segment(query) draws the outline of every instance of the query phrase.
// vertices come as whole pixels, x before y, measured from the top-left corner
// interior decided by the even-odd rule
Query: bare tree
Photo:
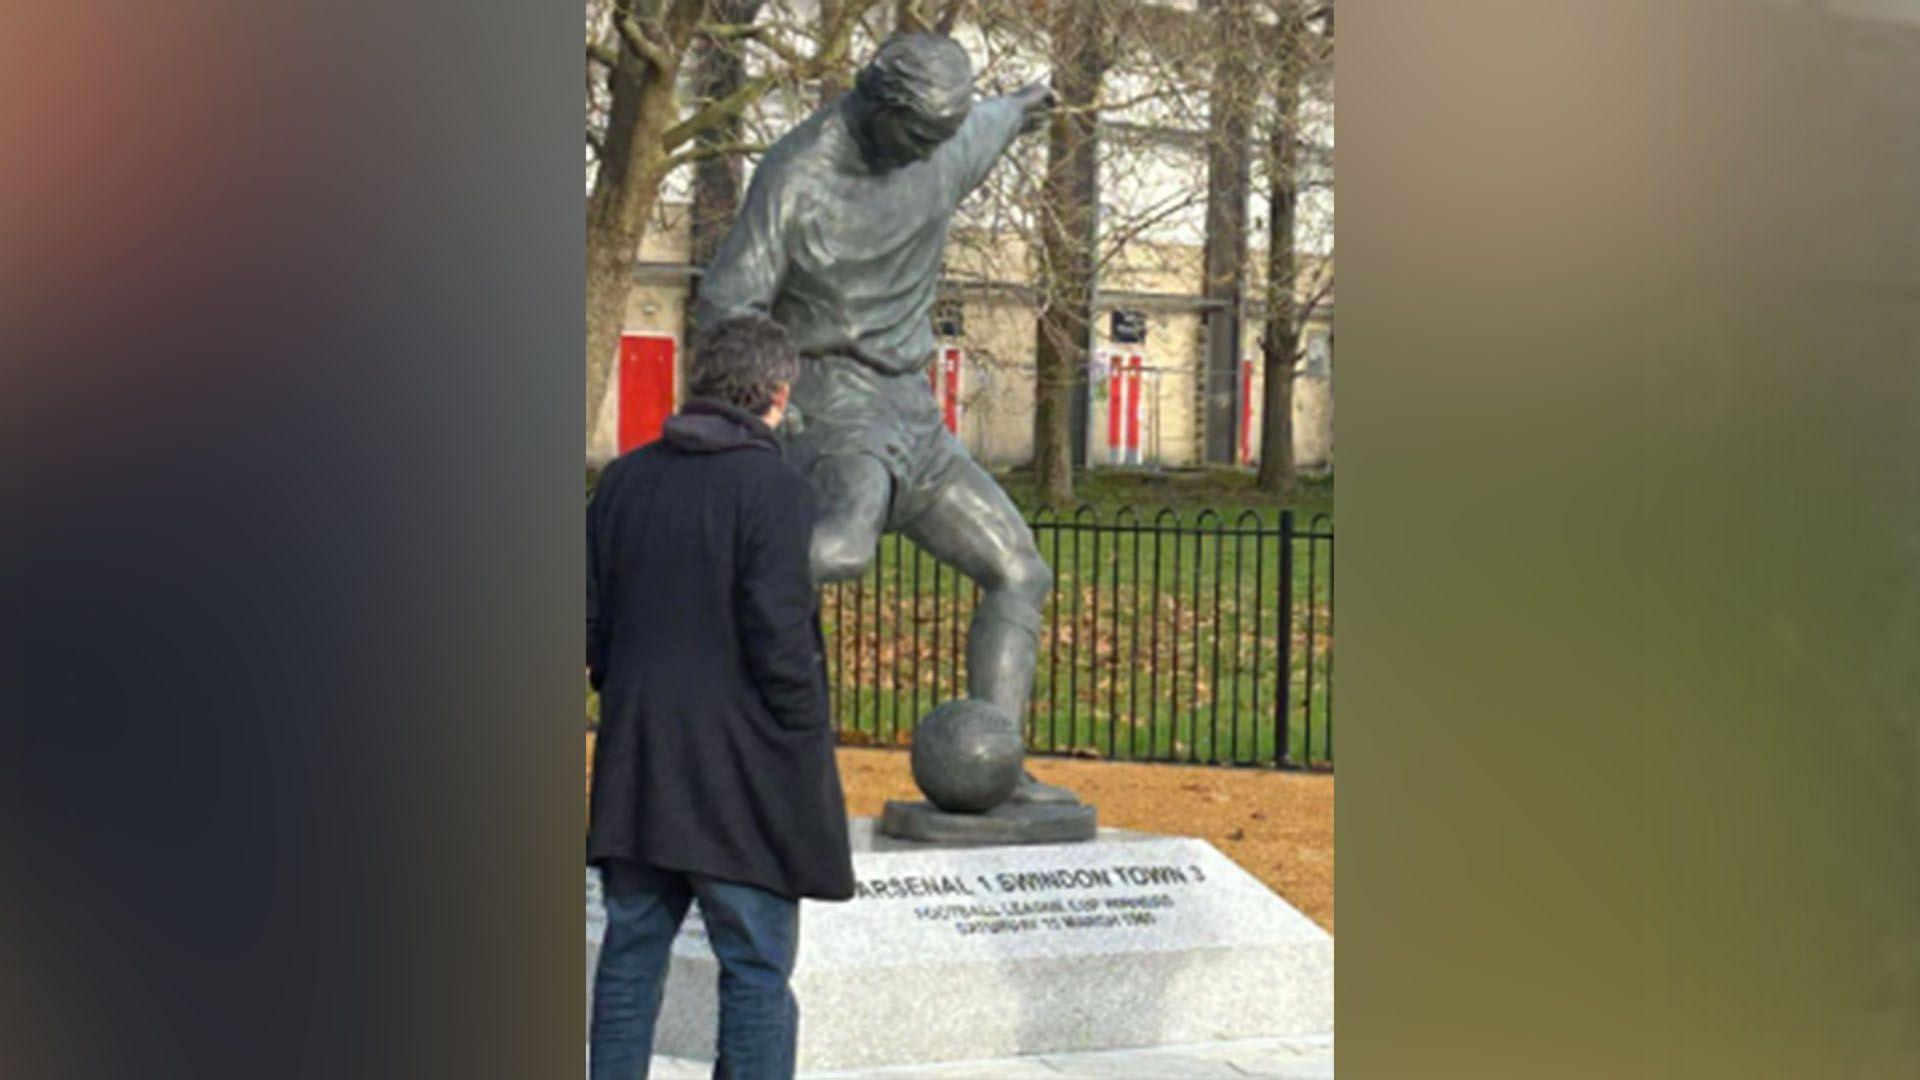
[[[738,154],[740,147],[702,136],[735,121],[774,86],[808,82],[847,64],[848,48],[858,21],[877,0],[840,0],[834,19],[810,29],[713,20],[713,10],[727,8],[704,0],[614,0],[602,7],[588,6],[587,63],[606,72],[605,132],[588,131],[595,168],[587,209],[586,332],[586,427],[590,452],[633,277],[633,263],[667,175],[680,165],[719,155]],[[686,116],[677,90],[691,44],[699,37],[758,45],[763,72],[739,81],[729,93],[701,102]],[[812,39],[810,52],[797,47],[796,37]]]
[[[1109,53],[1091,111],[1097,122],[1096,243],[1091,275],[1094,308],[1154,306],[1149,321],[1157,332],[1195,335],[1147,352],[1149,378],[1141,404],[1192,416],[1191,445],[1163,444],[1147,450],[1198,459],[1233,460],[1240,423],[1239,373],[1249,342],[1240,341],[1247,316],[1263,321],[1270,220],[1254,221],[1253,189],[1267,205],[1272,124],[1281,108],[1293,134],[1290,197],[1281,207],[1293,268],[1292,348],[1297,362],[1331,292],[1330,7],[1309,8],[1298,0],[1214,0],[1203,8],[1109,0],[1101,10]],[[978,203],[963,241],[967,270],[1006,265],[1007,252],[1035,256],[1031,269],[1042,307],[1053,303],[1044,270],[1057,257],[1044,242],[1074,233],[1056,207],[1055,192],[1022,177],[1016,167]],[[1075,368],[1066,408],[1057,407],[1035,430],[1056,426],[1055,441],[1077,455],[1084,433],[1078,413],[1087,391],[1079,373],[1098,365],[1087,340],[1070,337],[1064,324],[1047,336],[1066,343]],[[1054,29],[984,0],[980,11],[994,13],[1016,43],[1048,37]],[[1276,103],[1272,89],[1283,65],[1296,80],[1293,103]],[[1035,236],[1043,242],[1033,253],[1006,243],[1009,236]],[[988,32],[988,67],[1004,62]],[[1037,438],[1036,471],[1048,469]],[[1191,362],[1184,347],[1190,339],[1201,347]],[[1307,24],[1305,34],[1282,15]]]
[[[1194,406],[1193,445],[1169,444],[1161,452],[1216,458],[1232,452],[1241,318],[1201,315],[1236,303],[1259,317],[1273,265],[1264,257],[1275,222],[1255,222],[1277,155],[1272,141],[1277,55],[1291,55],[1311,112],[1314,62],[1282,47],[1281,8],[1300,14],[1300,0],[1210,0],[1205,8],[1127,0],[705,0],[685,51],[684,97],[661,132],[645,194],[649,208],[690,174],[691,262],[703,262],[736,212],[746,161],[849,83],[853,52],[898,31],[952,32],[974,55],[981,94],[1005,93],[1040,77],[1051,78],[1061,105],[1045,140],[1021,140],[959,211],[943,269],[945,298],[1034,307],[1033,350],[974,342],[968,348],[968,402],[989,409],[1024,408],[1018,388],[1036,388],[1031,425],[1036,470],[1052,499],[1069,500],[1085,441],[1096,310],[1151,302],[1156,334],[1197,334],[1223,351],[1196,366],[1185,360],[1187,337],[1151,354],[1147,404],[1187,415],[1183,396]],[[589,1],[589,78],[589,162],[612,159],[621,148],[611,119],[615,69],[631,50],[614,26],[631,0]],[[589,417],[603,404],[635,255],[648,223],[644,215],[629,239],[594,247],[620,250],[600,331],[589,347]],[[1297,361],[1323,267],[1312,246],[1296,257],[1292,347]],[[1307,201],[1291,228],[1314,231],[1316,177],[1294,178]],[[1318,167],[1311,131],[1291,144],[1296,158]],[[589,171],[596,195],[612,180]],[[819,61],[841,37],[837,61]],[[1166,437],[1187,438],[1176,420]]]
[[[1075,410],[1085,408],[1085,367],[1091,351],[1099,191],[1096,109],[1103,75],[1112,60],[1104,0],[1055,0],[1049,27],[1052,86],[1058,102],[1049,123],[1048,156],[1043,192],[1038,273],[1039,315],[1036,336],[1036,404],[1034,418],[1034,469],[1045,498],[1060,505],[1073,498]]]
[[[713,125],[697,134],[693,143],[702,153],[694,165],[693,200],[689,216],[690,262],[699,265],[708,261],[736,214],[741,193],[745,160],[744,115],[737,114],[718,118]],[[698,101],[725,100],[738,92],[747,80],[746,53],[737,42],[706,34],[695,39],[690,81]],[[765,0],[710,0],[714,16],[728,26],[751,26],[758,18]]]
[[[1289,491],[1295,482],[1294,437],[1292,419],[1295,369],[1304,350],[1304,336],[1307,319],[1331,288],[1332,277],[1324,259],[1317,288],[1303,301],[1300,295],[1296,239],[1303,138],[1302,95],[1311,80],[1323,75],[1331,58],[1331,4],[1311,11],[1297,0],[1270,0],[1277,24],[1278,47],[1273,54],[1265,164],[1269,207],[1262,358],[1263,382],[1260,464],[1256,484],[1261,491],[1279,495]],[[1324,17],[1324,31],[1316,35],[1309,20]]]
[[[597,169],[587,208],[586,333],[586,423],[590,439],[605,390],[632,277],[632,263],[669,166],[666,132],[680,114],[676,89],[682,58],[705,11],[705,0],[616,0],[609,13],[616,45],[589,49],[589,61],[608,65],[609,104],[606,130],[597,147]]]
[[[1248,256],[1247,213],[1249,195],[1256,52],[1260,46],[1251,0],[1215,0],[1211,7],[1213,76],[1208,94],[1207,195],[1202,296],[1211,303],[1205,315],[1203,397],[1205,416],[1207,461],[1228,462],[1235,460],[1236,393],[1241,351],[1240,337]]]

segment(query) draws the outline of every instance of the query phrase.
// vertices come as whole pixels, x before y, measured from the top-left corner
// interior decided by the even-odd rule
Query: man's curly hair
[[[696,338],[690,368],[690,396],[726,403],[759,416],[769,410],[780,387],[792,383],[799,375],[799,357],[785,328],[770,319],[758,316],[739,316],[702,329]]]

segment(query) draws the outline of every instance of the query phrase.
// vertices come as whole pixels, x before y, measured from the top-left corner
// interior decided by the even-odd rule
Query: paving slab
[[[1330,1037],[1311,1037],[1299,1039],[1239,1040],[1190,1046],[1075,1054],[1059,1054],[921,1065],[841,1070],[801,1071],[800,1080],[1098,1080],[1166,1080],[1172,1078],[1255,1078],[1259,1080],[1333,1080],[1333,1043]],[[709,1063],[683,1058],[655,1057],[652,1080],[706,1080],[712,1070]]]

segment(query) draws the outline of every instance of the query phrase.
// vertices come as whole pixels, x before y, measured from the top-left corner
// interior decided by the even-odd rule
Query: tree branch
[[[697,33],[718,43],[737,41],[752,41],[767,49],[790,67],[798,67],[806,63],[806,59],[778,36],[778,32],[800,32],[799,27],[791,23],[704,25]]]
[[[932,31],[943,36],[950,36],[952,27],[961,11],[965,7],[966,0],[950,0],[945,9],[938,18]]]
[[[1103,252],[1097,257],[1096,266],[1102,268],[1119,255],[1138,236],[1154,226],[1202,202],[1204,198],[1203,193],[1191,191],[1167,201],[1163,205],[1128,223],[1125,229],[1117,231],[1110,236]]]
[[[1320,307],[1333,290],[1334,282],[1334,273],[1329,269],[1322,276],[1321,283],[1307,299],[1297,304],[1295,309],[1293,353],[1296,362],[1305,355],[1308,325]]]
[[[751,155],[765,152],[768,144],[753,142],[730,142],[719,144],[696,144],[669,157],[662,169],[663,173],[687,164],[718,157]]]
[[[639,56],[658,70],[669,72],[677,70],[679,55],[684,49],[706,8],[706,0],[674,0],[662,20],[649,16],[645,24],[632,13],[619,10],[613,21],[623,41]]]
[[[752,23],[702,23],[696,32],[697,36],[703,37],[719,43],[745,39],[761,39],[773,32],[805,34],[805,30],[801,25],[787,21]]]
[[[663,133],[662,144],[668,150],[675,149],[704,132],[713,129],[736,116],[789,75],[783,72],[760,75],[743,83],[731,93],[711,102]]]
[[[615,24],[628,47],[649,64],[659,69],[668,70],[672,68],[673,60],[661,44],[649,37],[638,21],[630,15],[618,17]]]
[[[811,57],[799,58],[782,71],[763,74],[745,82],[733,92],[708,104],[664,133],[661,141],[665,149],[673,150],[702,133],[738,115],[773,87],[784,82],[802,82],[816,77],[843,61],[849,44],[852,30],[861,16],[878,0],[851,0],[834,21],[825,28],[818,47]]]
[[[665,29],[669,46],[676,55],[683,51],[691,39],[707,9],[707,0],[673,0],[665,21]]]

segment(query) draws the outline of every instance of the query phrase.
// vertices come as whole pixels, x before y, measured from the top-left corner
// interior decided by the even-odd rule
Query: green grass
[[[1333,507],[1333,476],[1300,476],[1289,494],[1278,497],[1256,490],[1251,471],[1219,467],[1188,469],[1102,468],[1075,472],[1074,506],[1090,506],[1106,520],[1125,505],[1148,517],[1162,509],[1175,509],[1189,520],[1203,509],[1211,509],[1230,521],[1246,509],[1269,515],[1283,506],[1293,509],[1303,524],[1321,512],[1331,515]],[[1045,504],[1030,469],[1020,468],[996,473],[996,478],[1029,517]]]
[[[1087,532],[1039,526],[1035,537],[1057,580],[1042,620],[1030,741],[1032,748],[1118,758],[1271,761],[1276,753],[1275,696],[1280,679],[1280,542],[1271,513],[1260,523],[1268,535],[1231,531],[1230,523],[1209,516],[1207,532],[1136,532],[1111,526]],[[972,586],[901,538],[887,538],[868,577],[826,590],[823,603],[839,726],[863,741],[906,742],[914,717],[964,690],[964,632],[974,604]],[[1331,568],[1326,540],[1294,539],[1287,722],[1290,757],[1330,760]],[[1311,654],[1307,610],[1312,601]]]
[[[1076,475],[1076,512],[1041,511],[1031,477],[1022,469],[999,478],[1036,527],[1036,541],[1057,578],[1044,615],[1029,742],[1034,750],[1124,759],[1271,762],[1276,755],[1275,696],[1281,680],[1278,613],[1279,539],[1239,530],[1277,530],[1281,508],[1294,510],[1296,531],[1331,531],[1332,479],[1304,479],[1284,501],[1256,491],[1250,474],[1229,470],[1102,470]],[[973,606],[973,586],[902,538],[888,536],[866,578],[824,590],[823,602],[836,721],[848,742],[905,744],[916,718],[940,702],[965,693],[964,631]],[[1285,722],[1290,759],[1331,764],[1332,579],[1330,542],[1296,537],[1293,546],[1293,588]],[[1053,527],[1050,520],[1099,525],[1094,531]],[[1156,522],[1181,533],[1152,532]]]
[[[1148,515],[1168,507],[1189,516],[1209,507],[1229,519],[1248,509],[1269,514],[1281,506],[1291,507],[1304,523],[1318,513],[1333,513],[1333,476],[1300,476],[1289,494],[1278,498],[1256,490],[1252,472],[1231,468],[1212,467],[1193,469],[1104,468],[1078,471],[1075,477],[1075,504],[1091,506],[1106,519],[1124,505]],[[994,473],[996,478],[1029,517],[1044,504],[1030,469],[1018,468]],[[585,471],[585,492],[590,497],[600,471],[590,466]]]

